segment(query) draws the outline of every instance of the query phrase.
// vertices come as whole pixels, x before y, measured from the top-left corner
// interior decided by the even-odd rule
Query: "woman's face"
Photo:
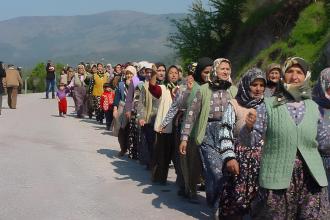
[[[303,84],[306,77],[303,71],[299,65],[293,65],[293,66],[289,68],[286,72],[284,76],[284,79],[285,83],[290,84],[297,85],[301,85]]]
[[[166,71],[164,66],[159,66],[157,69],[157,79],[161,81],[163,81],[165,78],[165,73]]]
[[[264,80],[260,79],[255,79],[250,85],[250,93],[252,98],[257,99],[261,99],[263,97],[265,89],[265,84]]]
[[[104,70],[103,65],[99,64],[98,66],[97,64],[97,69],[99,72],[103,72],[103,68]]]
[[[170,70],[169,68],[168,76],[168,80],[172,83],[176,83],[178,81],[179,77],[179,73],[177,69],[175,68],[171,68]]]
[[[212,66],[208,66],[206,67],[205,67],[201,73],[201,78],[203,82],[205,82],[209,81],[210,75],[211,69],[212,71]]]
[[[82,68],[78,68],[78,73],[80,74],[84,74],[84,69]]]
[[[216,68],[216,72],[218,79],[228,81],[230,77],[231,73],[231,69],[230,64],[226,62],[223,62]]]
[[[98,70],[96,66],[95,65],[92,69],[92,73],[97,73]]]
[[[129,72],[131,71],[126,71],[126,72],[125,76],[126,80],[131,80],[133,77],[133,73]]]
[[[269,80],[275,83],[278,83],[280,79],[280,71],[278,69],[274,69],[270,71],[268,75],[268,80]]]
[[[329,97],[330,95],[330,88],[326,89],[326,93]]]
[[[118,64],[115,68],[115,72],[117,73],[121,73],[122,69],[123,68],[119,65]]]

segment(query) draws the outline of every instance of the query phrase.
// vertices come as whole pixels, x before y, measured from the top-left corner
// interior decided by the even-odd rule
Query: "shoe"
[[[106,130],[110,131],[110,126],[108,126],[107,125]]]
[[[205,186],[206,185],[202,184],[198,187],[198,191],[205,191]]]
[[[121,150],[118,154],[118,157],[123,157],[126,153],[127,152],[123,152]]]
[[[185,189],[186,188],[182,187],[178,190],[177,194],[178,196],[185,197],[187,196],[185,190]]]
[[[188,199],[189,203],[196,204],[200,204],[200,201],[198,199],[197,194],[190,194],[188,197]]]

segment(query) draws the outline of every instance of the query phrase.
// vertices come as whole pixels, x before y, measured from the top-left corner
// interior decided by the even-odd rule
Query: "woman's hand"
[[[257,118],[256,115],[257,114],[255,109],[252,109],[248,114],[246,117],[245,121],[246,125],[246,127],[250,130],[252,130]]]
[[[140,119],[139,122],[140,127],[143,127],[145,124],[145,120],[144,119]]]
[[[186,155],[187,141],[181,141],[179,148],[179,153],[182,155]]]
[[[226,163],[226,167],[228,171],[234,175],[238,175],[239,173],[239,165],[236,159],[232,159],[230,160]]]

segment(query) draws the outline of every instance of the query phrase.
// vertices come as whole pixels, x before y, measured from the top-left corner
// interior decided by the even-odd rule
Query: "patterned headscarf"
[[[225,90],[229,89],[231,85],[232,85],[230,75],[228,81],[226,80],[222,80],[218,78],[216,71],[219,65],[223,62],[229,63],[230,67],[231,66],[231,62],[228,59],[224,58],[219,58],[215,60],[213,64],[212,71],[209,84],[211,89],[218,90]]]
[[[258,105],[263,102],[263,96],[262,98],[257,100],[251,96],[250,85],[257,79],[262,79],[266,86],[266,79],[265,74],[261,69],[257,68],[252,68],[247,71],[244,75],[240,81],[238,88],[238,92],[236,96],[236,99],[239,104],[244,107],[249,108],[254,108]]]
[[[326,94],[326,90],[330,88],[330,68],[325,68],[320,74],[318,81],[313,90],[312,95],[313,100],[321,107],[326,109],[330,109],[330,97]]]
[[[311,89],[309,85],[311,74],[309,67],[309,66],[306,61],[302,58],[298,57],[291,57],[293,58],[288,58],[285,62],[283,66],[283,70],[284,76],[286,73],[292,66],[297,65],[301,68],[305,75],[305,79],[303,84],[301,85],[295,85],[289,84],[282,82],[279,84],[279,88],[277,92],[274,94],[277,98],[274,104],[277,105],[281,105],[286,103],[290,101],[294,101],[298,102],[307,99],[311,99]]]
[[[213,65],[213,61],[212,59],[207,57],[204,57],[199,59],[196,67],[194,71],[194,80],[200,84],[206,83],[204,82],[203,82],[201,74],[202,74],[202,72],[206,67],[211,66]]]

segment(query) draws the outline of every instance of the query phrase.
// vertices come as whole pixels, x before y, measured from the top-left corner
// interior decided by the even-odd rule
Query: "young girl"
[[[58,86],[58,91],[56,93],[56,97],[58,101],[59,116],[64,118],[67,112],[67,106],[66,93],[67,93],[65,89],[65,85],[64,83],[60,83],[59,88]]]
[[[115,93],[110,84],[111,83],[105,83],[104,86],[104,91],[101,97],[100,104],[101,105],[100,107],[104,113],[105,114],[106,122],[106,129],[109,130],[113,119],[113,105],[114,101]]]

